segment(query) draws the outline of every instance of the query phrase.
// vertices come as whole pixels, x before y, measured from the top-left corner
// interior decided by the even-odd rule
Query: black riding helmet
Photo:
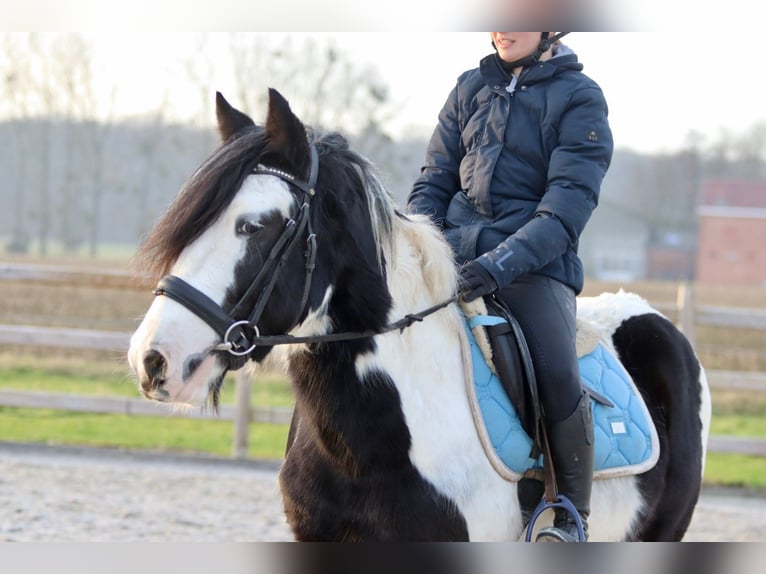
[[[521,66],[528,66],[537,63],[542,54],[549,50],[552,45],[568,33],[569,32],[560,32],[551,37],[549,32],[542,32],[540,42],[535,52],[529,55],[511,62],[503,62],[503,66],[507,69],[512,69]],[[493,40],[492,42],[493,48],[497,50]]]

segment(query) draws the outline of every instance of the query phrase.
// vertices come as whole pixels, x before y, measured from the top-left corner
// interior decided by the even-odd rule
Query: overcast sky
[[[452,12],[427,12],[434,0],[391,0],[387,2],[282,0],[278,2],[226,0],[134,0],[118,3],[95,0],[26,0],[22,3],[0,0],[5,29],[65,29],[89,32],[98,53],[105,84],[118,84],[120,112],[131,113],[156,106],[165,93],[179,95],[172,87],[178,76],[179,58],[188,53],[196,31],[210,29],[237,31],[244,27],[263,33],[276,29],[302,29],[312,22],[315,30],[367,29],[367,33],[326,32],[361,61],[376,65],[399,105],[392,132],[414,128],[429,133],[436,121],[437,114],[460,72],[475,65],[491,50],[487,32],[436,32]],[[690,131],[698,131],[709,140],[717,138],[723,129],[738,134],[765,120],[766,82],[760,69],[761,33],[747,31],[759,18],[748,17],[742,0],[731,0],[725,4],[702,3],[690,0],[642,0],[639,16],[632,19],[645,29],[650,26],[655,32],[572,32],[564,41],[578,53],[587,73],[602,86],[610,107],[610,120],[617,145],[647,152],[669,151],[681,147]],[[231,94],[225,75],[216,89]],[[395,21],[402,32],[385,31]],[[368,6],[368,11],[359,16],[359,6]],[[628,0],[623,3],[629,7],[638,1]],[[315,33],[298,31],[289,33],[303,35]],[[465,7],[465,0],[459,0],[456,6]],[[224,51],[215,57],[226,58]],[[321,4],[323,12],[315,14]]]
[[[610,120],[617,145],[645,152],[671,151],[683,146],[690,131],[697,131],[710,140],[718,139],[722,130],[740,134],[759,122],[766,122],[766,82],[748,57],[735,57],[729,49],[712,50],[704,54],[689,48],[687,38],[669,32],[635,33],[575,32],[564,39],[578,53],[587,73],[601,85],[610,107]],[[369,32],[365,33],[329,33],[337,42],[361,62],[374,64],[390,87],[392,96],[399,106],[391,131],[396,133],[408,128],[429,133],[436,121],[438,112],[460,73],[478,63],[491,49],[488,33],[413,33]],[[119,86],[119,110],[124,113],[134,113],[156,106],[166,92],[174,99],[174,105],[183,110],[183,90],[172,87],[182,73],[180,59],[189,52],[194,42],[194,34],[145,32],[137,34],[118,33],[90,36],[101,63],[100,73]],[[715,45],[734,46],[744,54],[759,54],[759,39],[754,35],[740,37],[738,31],[715,34]],[[234,94],[233,80],[222,73],[215,88],[226,94]],[[225,69],[226,50],[222,49],[212,56]],[[210,42],[210,49],[225,48],[226,40],[219,35],[218,42]],[[267,89],[269,79],[263,79],[263,85],[254,84],[253,89]],[[198,94],[194,94],[188,105],[199,106]]]

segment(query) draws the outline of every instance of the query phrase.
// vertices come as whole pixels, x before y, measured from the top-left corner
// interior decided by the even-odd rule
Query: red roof
[[[766,208],[766,181],[714,181],[704,181],[702,192],[700,206],[712,206],[750,208]]]

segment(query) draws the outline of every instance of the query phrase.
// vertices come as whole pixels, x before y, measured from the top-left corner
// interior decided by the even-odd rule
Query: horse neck
[[[394,331],[374,337],[374,343],[356,342],[334,343],[294,353],[290,361],[290,373],[294,383],[304,433],[314,442],[322,444],[321,452],[351,473],[402,465],[413,446],[419,453],[423,442],[422,422],[441,415],[430,413],[424,417],[422,407],[435,399],[453,401],[462,396],[463,374],[459,334],[460,318],[456,306],[448,306],[401,332]],[[393,252],[385,253],[387,286],[392,298],[389,320],[394,321],[409,313],[420,311],[453,296],[456,274],[450,250],[436,230],[422,222],[401,220],[394,227]]]
[[[394,218],[392,242],[383,242],[390,247],[385,250],[387,289],[391,298],[391,306],[388,312],[388,323],[394,322],[411,313],[417,313],[450,299],[454,294],[457,277],[451,250],[442,237],[440,232],[425,219],[418,216]],[[401,332],[397,330],[375,337],[375,344],[354,341],[333,345],[334,352],[327,356],[313,351],[306,355],[304,346],[293,346],[276,350],[280,362],[307,367],[305,362],[320,362],[327,359],[336,366],[347,360],[349,370],[363,371],[372,367],[391,372],[401,372],[402,365],[414,360],[421,351],[424,340],[450,339],[460,327],[458,311],[452,306],[426,317],[422,323],[417,323]],[[320,309],[292,334],[299,335],[311,335],[330,327],[329,309],[332,293],[328,292]],[[310,372],[310,370],[293,369],[293,375]],[[316,372],[321,372],[320,365],[316,365]],[[342,325],[334,325],[342,330]]]
[[[386,260],[392,262],[388,269],[388,287],[393,299],[392,315],[417,312],[453,297],[457,279],[457,275],[451,250],[439,231],[426,219],[419,216],[409,216],[405,218],[396,218],[393,229],[394,238],[393,245],[394,254],[386,254]]]
[[[386,285],[376,286],[374,290],[386,290],[391,302],[386,321],[391,324],[409,314],[416,313],[448,300],[453,296],[457,280],[457,275],[451,250],[438,230],[425,218],[419,216],[393,217],[392,234],[390,238],[383,238],[380,242],[384,245],[382,259],[387,266],[382,276],[386,276]],[[307,317],[291,334],[298,336],[307,336],[324,333],[333,326],[339,331],[354,330],[337,323],[339,313],[332,302],[333,292],[329,289],[318,309]],[[287,349],[288,353],[279,358],[286,359],[294,352],[301,352],[304,347],[292,347]],[[371,287],[369,286],[355,286],[356,291]]]
[[[462,317],[457,305],[449,305],[402,331],[395,331],[376,338],[376,352],[365,359],[370,369],[377,368],[390,375],[402,398],[403,407],[406,412],[412,404],[417,405],[446,390],[455,391],[463,385],[462,348]],[[439,231],[427,220],[412,216],[398,220],[394,227],[395,256],[386,253],[386,260],[394,262],[387,268],[388,286],[393,302],[389,317],[390,321],[395,321],[411,313],[416,313],[451,299],[455,293],[457,275],[452,252]],[[434,383],[442,388],[431,388]]]

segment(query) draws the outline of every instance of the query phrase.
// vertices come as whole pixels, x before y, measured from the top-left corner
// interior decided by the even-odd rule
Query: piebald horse
[[[192,175],[141,247],[142,271],[160,278],[155,298],[131,340],[128,359],[143,395],[152,400],[193,405],[216,404],[225,373],[232,368],[280,365],[287,371],[295,393],[295,415],[279,480],[287,520],[297,540],[362,541],[514,541],[524,533],[516,483],[500,476],[488,459],[477,432],[466,391],[463,314],[456,300],[456,271],[451,250],[427,218],[400,213],[369,161],[350,149],[344,136],[305,128],[279,93],[270,89],[267,120],[260,126],[217,94],[217,115],[222,144]],[[590,524],[591,541],[680,540],[688,527],[700,491],[710,414],[709,393],[702,368],[686,338],[668,320],[635,295],[620,293],[578,299],[578,313],[589,320],[616,353],[645,400],[660,439],[658,463],[643,474],[598,480],[593,485]]]

